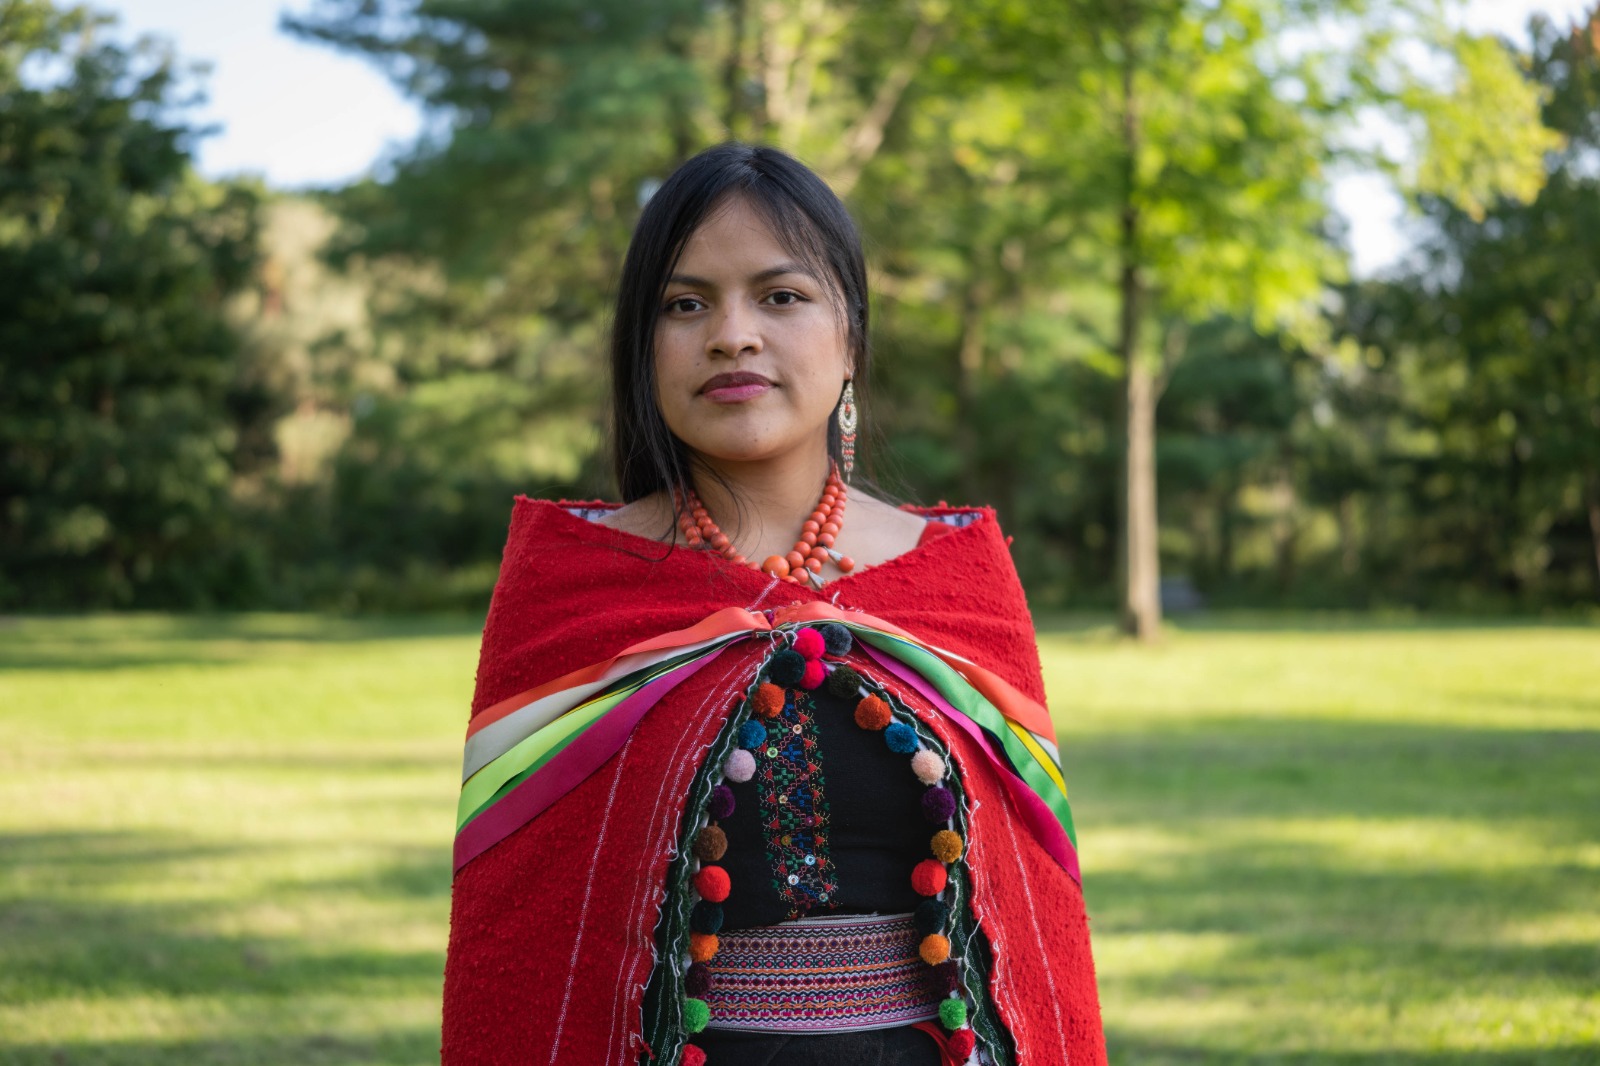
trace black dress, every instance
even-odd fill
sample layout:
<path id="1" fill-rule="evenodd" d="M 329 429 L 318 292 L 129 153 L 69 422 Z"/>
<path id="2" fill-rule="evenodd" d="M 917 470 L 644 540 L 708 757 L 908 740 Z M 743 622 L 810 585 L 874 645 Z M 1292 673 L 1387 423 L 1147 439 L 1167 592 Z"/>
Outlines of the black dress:
<path id="1" fill-rule="evenodd" d="M 910 871 L 927 853 L 928 825 L 921 808 L 922 787 L 908 768 L 906 756 L 889 750 L 881 733 L 859 728 L 853 718 L 856 700 L 831 695 L 825 686 L 812 690 L 790 689 L 783 711 L 767 725 L 769 741 L 758 753 L 758 772 L 749 782 L 731 785 L 737 801 L 734 812 L 720 823 L 729 843 L 721 862 L 733 886 L 724 907 L 724 930 L 749 929 L 822 914 L 912 913 L 922 899 L 911 886 Z M 694 1038 L 712 1066 L 937 1066 L 942 1058 L 932 1037 L 910 1026 L 879 1030 L 804 1036 L 708 1029 Z M 874 673 L 874 666 L 854 651 L 848 658 L 865 673 Z"/>

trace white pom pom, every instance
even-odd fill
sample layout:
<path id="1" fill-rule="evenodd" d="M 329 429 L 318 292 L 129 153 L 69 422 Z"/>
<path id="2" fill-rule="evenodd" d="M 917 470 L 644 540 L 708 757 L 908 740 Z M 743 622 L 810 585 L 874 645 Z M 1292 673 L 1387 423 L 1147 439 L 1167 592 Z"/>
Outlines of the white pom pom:
<path id="1" fill-rule="evenodd" d="M 729 755 L 724 766 L 725 776 L 730 780 L 737 783 L 743 783 L 749 781 L 755 773 L 756 765 L 754 757 L 750 751 L 743 749 L 738 749 Z"/>
<path id="2" fill-rule="evenodd" d="M 911 768 L 918 779 L 925 785 L 935 785 L 944 778 L 946 771 L 946 764 L 944 759 L 932 750 L 924 749 L 917 752 L 911 759 Z"/>

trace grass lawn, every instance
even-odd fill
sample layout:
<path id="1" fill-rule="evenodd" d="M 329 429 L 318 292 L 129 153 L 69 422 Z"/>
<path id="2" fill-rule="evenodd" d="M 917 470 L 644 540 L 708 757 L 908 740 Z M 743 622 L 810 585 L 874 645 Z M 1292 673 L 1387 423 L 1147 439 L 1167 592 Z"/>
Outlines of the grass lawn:
<path id="1" fill-rule="evenodd" d="M 1041 646 L 1078 825 L 1113 1063 L 1482 1064 L 1600 1062 L 1600 627 L 1342 623 L 1237 616 L 1179 629 L 1156 651 L 1125 648 L 1092 624 L 1041 618 Z M 0 1063 L 418 1064 L 437 1061 L 438 1006 L 449 897 L 449 847 L 461 733 L 475 665 L 475 620 L 355 621 L 299 616 L 106 617 L 0 621 Z"/>

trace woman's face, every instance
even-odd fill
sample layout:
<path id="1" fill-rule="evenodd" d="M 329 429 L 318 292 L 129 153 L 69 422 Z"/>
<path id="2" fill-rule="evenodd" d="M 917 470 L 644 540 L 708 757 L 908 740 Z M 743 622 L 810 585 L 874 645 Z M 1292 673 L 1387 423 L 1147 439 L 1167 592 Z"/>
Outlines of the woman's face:
<path id="1" fill-rule="evenodd" d="M 763 219 L 742 197 L 735 196 L 693 232 L 667 285 L 658 317 L 654 345 L 658 405 L 669 428 L 690 448 L 711 461 L 746 462 L 774 459 L 801 448 L 826 453 L 828 421 L 851 369 L 843 320 L 836 314 L 829 287 L 786 251 Z"/>

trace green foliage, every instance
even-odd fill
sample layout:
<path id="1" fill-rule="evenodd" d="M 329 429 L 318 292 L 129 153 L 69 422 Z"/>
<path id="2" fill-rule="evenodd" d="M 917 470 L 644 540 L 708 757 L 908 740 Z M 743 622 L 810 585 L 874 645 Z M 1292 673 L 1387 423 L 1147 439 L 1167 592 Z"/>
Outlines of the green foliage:
<path id="1" fill-rule="evenodd" d="M 0 480 L 0 606 L 218 603 L 482 609 L 513 495 L 608 496 L 603 369 L 611 292 L 642 197 L 685 156 L 728 135 L 775 142 L 813 165 L 845 196 L 867 239 L 876 345 L 865 470 L 903 497 L 998 506 L 1032 597 L 1042 606 L 1112 601 L 1129 434 L 1120 415 L 1133 369 L 1149 374 L 1162 524 L 1144 542 L 1214 602 L 1548 604 L 1600 594 L 1600 388 L 1593 376 L 1598 99 L 1593 27 L 1568 39 L 1542 22 L 1532 55 L 1450 29 L 1436 0 L 973 0 L 579 3 L 562 0 L 322 0 L 283 20 L 289 32 L 372 60 L 429 111 L 429 133 L 374 179 L 305 199 L 200 182 L 188 171 L 190 82 L 161 48 L 108 44 L 94 15 L 31 0 L 0 3 Z M 1326 199 L 1332 173 L 1356 165 L 1390 174 L 1438 230 L 1414 278 L 1353 286 Z M 1362 137 L 1379 117 L 1402 133 L 1403 148 Z"/>
<path id="2" fill-rule="evenodd" d="M 231 585 L 229 498 L 237 426 L 261 412 L 262 398 L 235 381 L 235 338 L 223 319 L 223 303 L 249 276 L 254 248 L 253 191 L 204 185 L 188 171 L 187 149 L 194 132 L 181 119 L 182 83 L 171 57 L 148 48 L 133 52 L 99 38 L 106 21 L 77 8 L 59 12 L 47 3 L 12 0 L 0 7 L 0 232 L 0 553 L 0 604 L 63 607 L 130 603 L 190 604 L 211 601 Z"/>
<path id="3" fill-rule="evenodd" d="M 1377 439 L 1376 453 L 1351 456 L 1365 471 L 1390 536 L 1411 542 L 1404 560 L 1397 545 L 1377 549 L 1394 557 L 1384 569 L 1406 573 L 1412 586 L 1485 586 L 1518 603 L 1590 599 L 1600 587 L 1600 427 L 1600 318 L 1594 295 L 1600 291 L 1600 183 L 1592 166 L 1600 145 L 1593 123 L 1594 103 L 1600 96 L 1600 68 L 1587 32 L 1561 38 L 1542 22 L 1534 68 L 1547 103 L 1546 119 L 1567 146 L 1552 158 L 1549 179 L 1532 203 L 1503 200 L 1482 211 L 1435 201 L 1428 206 L 1435 233 L 1408 277 L 1348 293 L 1342 329 L 1368 356 L 1347 389 L 1354 403 L 1329 429 L 1328 438 Z"/>

